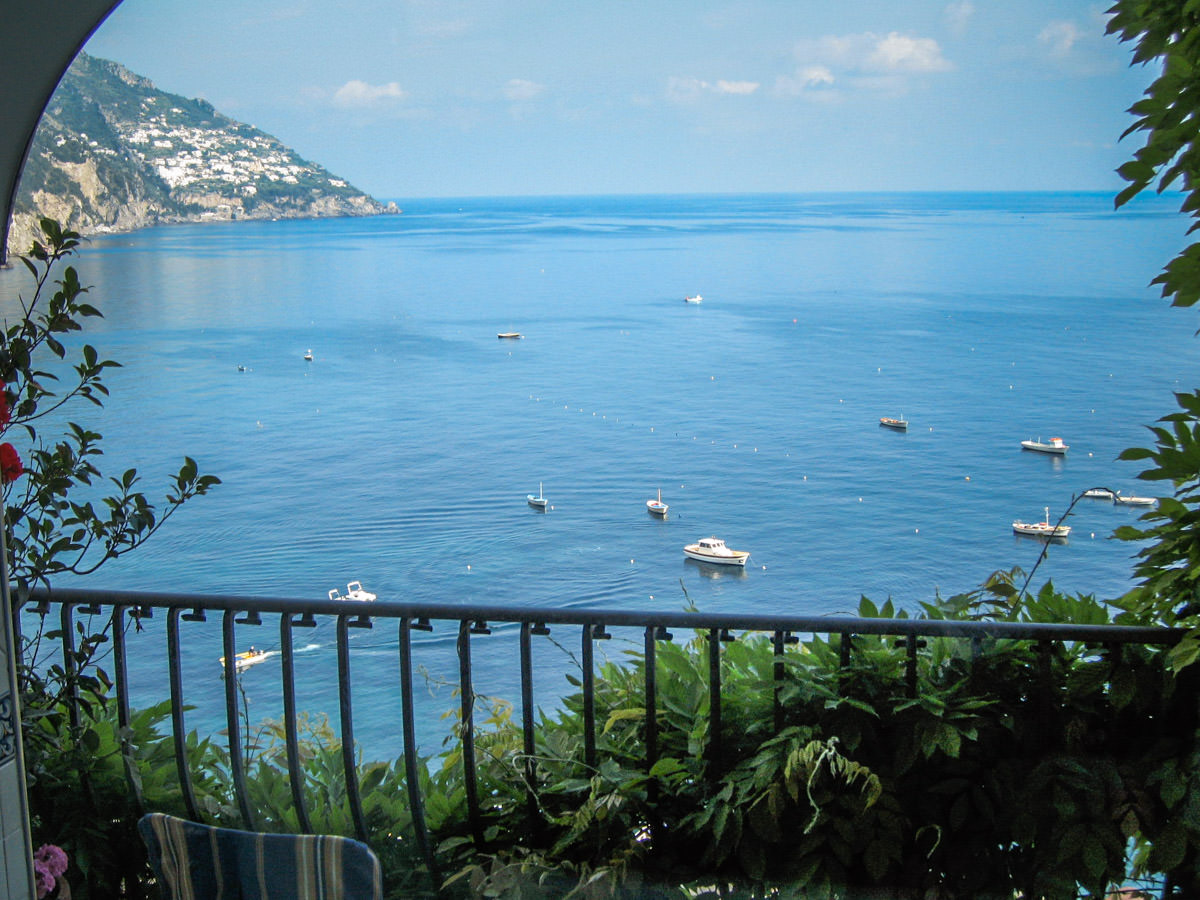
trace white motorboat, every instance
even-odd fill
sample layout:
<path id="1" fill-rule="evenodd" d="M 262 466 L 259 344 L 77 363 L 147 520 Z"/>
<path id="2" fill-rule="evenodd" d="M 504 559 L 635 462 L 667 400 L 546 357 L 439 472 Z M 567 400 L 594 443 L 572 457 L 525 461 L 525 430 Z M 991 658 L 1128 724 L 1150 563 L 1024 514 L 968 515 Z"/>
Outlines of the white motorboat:
<path id="1" fill-rule="evenodd" d="M 647 500 L 646 505 L 649 512 L 656 515 L 665 516 L 668 510 L 668 505 L 661 500 L 661 489 L 659 489 L 657 495 L 657 499 Z"/>
<path id="2" fill-rule="evenodd" d="M 247 651 L 235 654 L 234 659 L 234 663 L 235 671 L 239 672 L 253 665 L 263 661 L 268 657 L 268 652 L 251 646 Z M 225 664 L 225 656 L 218 659 L 223 668 Z"/>
<path id="3" fill-rule="evenodd" d="M 330 600 L 336 600 L 368 602 L 377 600 L 377 595 L 364 589 L 359 581 L 350 581 L 347 586 L 347 594 L 341 594 L 338 589 L 329 589 L 328 596 Z"/>
<path id="4" fill-rule="evenodd" d="M 702 303 L 702 296 L 698 294 L 693 296 L 685 296 L 685 303 L 696 304 Z"/>
<path id="5" fill-rule="evenodd" d="M 1070 526 L 1052 524 L 1049 520 L 1048 506 L 1045 510 L 1046 519 L 1041 522 L 1028 522 L 1014 521 L 1012 525 L 1014 533 L 1019 534 L 1049 539 L 1056 538 L 1065 538 L 1069 536 L 1071 530 Z"/>
<path id="6" fill-rule="evenodd" d="M 377 600 L 377 595 L 364 589 L 359 581 L 350 581 L 347 586 L 347 592 L 342 599 L 353 601 L 367 602 Z"/>
<path id="7" fill-rule="evenodd" d="M 739 551 L 728 548 L 723 540 L 713 537 L 701 539 L 696 543 L 686 545 L 683 549 L 686 556 L 697 561 L 725 565 L 731 565 L 744 566 L 750 554 L 748 551 Z"/>
<path id="8" fill-rule="evenodd" d="M 896 430 L 907 431 L 908 425 L 908 421 L 902 418 L 880 417 L 880 426 Z"/>
<path id="9" fill-rule="evenodd" d="M 1023 449 L 1059 455 L 1065 454 L 1070 447 L 1064 443 L 1062 437 L 1051 437 L 1048 442 L 1042 442 L 1040 437 L 1036 440 L 1027 440 L 1020 442 Z"/>
<path id="10" fill-rule="evenodd" d="M 539 491 L 536 497 L 532 494 L 527 494 L 527 501 L 530 506 L 541 511 L 546 511 L 548 504 L 548 499 L 543 496 L 542 482 L 539 482 Z"/>
<path id="11" fill-rule="evenodd" d="M 1154 506 L 1157 502 L 1156 498 L 1131 495 L 1123 495 L 1118 491 L 1113 496 L 1113 502 L 1119 505 L 1144 506 Z"/>
<path id="12" fill-rule="evenodd" d="M 1106 488 L 1093 488 L 1084 492 L 1083 496 L 1089 498 L 1109 500 L 1113 500 L 1115 496 L 1114 492 Z"/>
<path id="13" fill-rule="evenodd" d="M 502 332 L 497 334 L 498 339 L 505 339 L 516 340 L 523 339 L 523 335 L 518 332 Z"/>

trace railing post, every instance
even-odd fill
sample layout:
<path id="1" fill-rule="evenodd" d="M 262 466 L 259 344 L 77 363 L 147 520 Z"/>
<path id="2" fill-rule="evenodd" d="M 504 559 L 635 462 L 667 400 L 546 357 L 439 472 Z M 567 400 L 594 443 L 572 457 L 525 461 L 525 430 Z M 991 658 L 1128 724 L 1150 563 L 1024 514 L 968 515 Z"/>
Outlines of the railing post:
<path id="1" fill-rule="evenodd" d="M 918 694 L 918 649 L 925 644 L 918 639 L 916 635 L 912 634 L 905 637 L 906 661 L 906 682 L 907 696 L 911 699 L 915 699 Z"/>
<path id="2" fill-rule="evenodd" d="M 68 705 L 68 719 L 73 730 L 77 730 L 80 725 L 79 695 L 77 678 L 73 611 L 75 604 L 63 603 L 60 610 L 61 641 L 63 648 L 63 663 L 66 676 L 66 694 Z"/>
<path id="3" fill-rule="evenodd" d="M 585 763 L 590 769 L 595 770 L 598 761 L 595 728 L 594 667 L 593 624 L 587 623 L 582 627 L 581 648 L 583 718 Z"/>
<path id="4" fill-rule="evenodd" d="M 348 634 L 348 627 L 371 628 L 370 621 L 363 616 L 355 616 L 352 622 L 350 615 L 340 615 L 337 620 L 339 697 L 342 754 L 346 783 L 347 796 L 357 837 L 365 843 L 369 837 L 362 808 L 355 754 Z"/>
<path id="5" fill-rule="evenodd" d="M 420 782 L 420 770 L 416 744 L 412 654 L 411 647 L 411 630 L 415 627 L 407 616 L 399 620 L 398 635 L 402 714 L 403 742 L 403 751 L 405 763 L 405 776 L 410 809 L 418 850 L 425 862 L 435 892 L 441 888 L 441 877 L 428 834 Z M 432 630 L 428 625 L 422 625 L 423 630 Z"/>
<path id="6" fill-rule="evenodd" d="M 236 611 L 228 608 L 222 618 L 226 712 L 231 773 L 236 799 L 245 829 L 252 831 L 257 830 L 255 817 L 249 803 L 245 776 L 238 703 L 238 681 L 234 622 Z"/>
<path id="7" fill-rule="evenodd" d="M 647 772 L 653 769 L 658 756 L 657 696 L 656 647 L 658 629 L 654 626 L 646 626 L 644 634 L 645 725 L 646 766 Z M 656 790 L 655 784 L 651 781 L 650 790 Z"/>
<path id="8" fill-rule="evenodd" d="M 301 832 L 311 834 L 313 830 L 308 814 L 304 788 L 304 773 L 300 760 L 297 726 L 297 710 L 295 688 L 293 629 L 292 614 L 285 612 L 280 615 L 281 682 L 284 717 L 285 743 L 291 793 Z M 304 625 L 312 619 L 304 619 Z"/>
<path id="9" fill-rule="evenodd" d="M 522 729 L 527 818 L 531 829 L 539 831 L 538 801 L 535 789 L 536 779 L 533 696 L 531 635 L 534 627 L 530 620 L 521 621 L 520 634 L 520 673 L 522 713 Z M 543 627 L 541 634 L 549 631 Z"/>
<path id="10" fill-rule="evenodd" d="M 145 811 L 144 797 L 132 752 L 132 748 L 128 736 L 131 717 L 130 710 L 125 633 L 124 629 L 126 608 L 119 605 L 113 607 L 110 620 L 114 653 L 114 675 L 118 725 L 123 764 L 130 790 L 134 798 L 136 809 L 140 818 Z"/>
<path id="11" fill-rule="evenodd" d="M 167 648 L 173 739 L 177 774 L 186 812 L 190 819 L 198 821 L 200 817 L 193 788 L 187 756 L 182 679 L 180 653 L 179 620 L 182 610 L 178 607 L 170 607 L 167 619 Z M 196 611 L 189 617 L 195 620 L 204 621 L 204 612 Z"/>
<path id="12" fill-rule="evenodd" d="M 710 776 L 714 781 L 721 772 L 723 763 L 721 733 L 722 722 L 721 715 L 721 688 L 720 655 L 721 629 L 714 628 L 709 631 L 709 699 L 710 703 L 708 755 L 710 766 Z"/>
<path id="13" fill-rule="evenodd" d="M 469 827 L 476 845 L 480 850 L 485 845 L 478 794 L 474 739 L 473 708 L 474 704 L 470 644 L 470 622 L 466 618 L 459 622 L 457 646 L 459 660 L 462 757 L 464 770 L 464 787 L 467 801 Z"/>
<path id="14" fill-rule="evenodd" d="M 785 631 L 777 629 L 773 632 L 772 641 L 774 659 L 773 668 L 773 680 L 774 684 L 772 693 L 773 709 L 773 721 L 774 731 L 777 735 L 784 729 L 785 715 L 781 695 L 786 674 L 786 665 L 784 657 L 786 644 L 798 642 L 798 638 Z"/>

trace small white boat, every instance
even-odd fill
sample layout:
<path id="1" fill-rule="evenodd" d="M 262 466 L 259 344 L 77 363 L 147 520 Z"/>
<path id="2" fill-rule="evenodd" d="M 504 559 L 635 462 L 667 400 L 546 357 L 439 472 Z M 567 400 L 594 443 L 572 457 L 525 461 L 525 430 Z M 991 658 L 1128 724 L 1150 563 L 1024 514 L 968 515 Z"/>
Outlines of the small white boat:
<path id="1" fill-rule="evenodd" d="M 1114 492 L 1106 488 L 1093 488 L 1084 492 L 1083 496 L 1089 498 L 1109 500 L 1113 500 L 1115 496 Z"/>
<path id="2" fill-rule="evenodd" d="M 377 595 L 364 589 L 359 581 L 350 581 L 347 586 L 347 592 L 342 599 L 353 601 L 367 602 L 377 600 Z"/>
<path id="3" fill-rule="evenodd" d="M 880 417 L 880 426 L 896 430 L 907 431 L 908 421 L 902 418 Z"/>
<path id="4" fill-rule="evenodd" d="M 241 671 L 248 667 L 263 661 L 268 657 L 267 651 L 259 649 L 252 646 L 246 651 L 235 654 L 234 659 L 235 671 Z M 223 668 L 225 664 L 225 657 L 219 657 L 219 662 Z"/>
<path id="5" fill-rule="evenodd" d="M 518 332 L 502 332 L 497 334 L 498 339 L 511 339 L 509 340 L 523 339 L 523 335 Z"/>
<path id="6" fill-rule="evenodd" d="M 328 594 L 329 600 L 368 602 L 377 600 L 377 594 L 364 590 L 360 581 L 350 581 L 347 586 L 347 593 L 342 595 L 337 588 L 329 590 Z"/>
<path id="7" fill-rule="evenodd" d="M 1072 527 L 1064 525 L 1055 525 L 1050 523 L 1048 506 L 1045 510 L 1045 521 L 1028 523 L 1015 520 L 1012 524 L 1014 533 L 1031 536 L 1050 539 L 1055 538 L 1065 538 L 1069 536 Z"/>
<path id="8" fill-rule="evenodd" d="M 702 296 L 698 294 L 693 296 L 685 296 L 685 303 L 698 304 L 702 303 Z"/>
<path id="9" fill-rule="evenodd" d="M 1113 496 L 1113 502 L 1119 505 L 1144 506 L 1153 506 L 1157 504 L 1157 498 L 1129 495 L 1123 495 L 1118 491 Z"/>
<path id="10" fill-rule="evenodd" d="M 646 505 L 649 512 L 656 515 L 665 516 L 668 510 L 668 505 L 661 500 L 661 489 L 659 489 L 657 495 L 657 499 L 647 500 Z"/>
<path id="11" fill-rule="evenodd" d="M 744 566 L 750 554 L 748 551 L 739 551 L 728 548 L 723 540 L 713 537 L 702 539 L 695 543 L 686 545 L 683 549 L 686 556 L 694 560 L 715 564 Z"/>
<path id="12" fill-rule="evenodd" d="M 1020 442 L 1023 449 L 1053 454 L 1065 454 L 1069 448 L 1060 437 L 1053 437 L 1047 442 L 1042 442 L 1040 437 L 1036 440 L 1027 440 Z"/>
<path id="13" fill-rule="evenodd" d="M 304 355 L 304 359 L 307 361 L 313 361 L 314 357 L 311 349 L 308 349 Z"/>
<path id="14" fill-rule="evenodd" d="M 543 511 L 547 510 L 548 500 L 543 495 L 542 483 L 539 481 L 539 491 L 536 497 L 532 494 L 527 494 L 527 501 L 530 506 L 536 509 Z"/>

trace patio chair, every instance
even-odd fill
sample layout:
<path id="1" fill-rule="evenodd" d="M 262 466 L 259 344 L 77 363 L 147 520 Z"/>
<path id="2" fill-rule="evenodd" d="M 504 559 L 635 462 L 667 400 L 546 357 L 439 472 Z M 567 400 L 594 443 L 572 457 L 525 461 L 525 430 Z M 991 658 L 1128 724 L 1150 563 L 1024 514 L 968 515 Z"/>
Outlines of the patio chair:
<path id="1" fill-rule="evenodd" d="M 325 900 L 382 900 L 382 878 L 378 859 L 366 845 L 347 837 L 319 835 L 266 834 L 209 826 L 159 813 L 149 813 L 137 823 L 165 900 Z"/>

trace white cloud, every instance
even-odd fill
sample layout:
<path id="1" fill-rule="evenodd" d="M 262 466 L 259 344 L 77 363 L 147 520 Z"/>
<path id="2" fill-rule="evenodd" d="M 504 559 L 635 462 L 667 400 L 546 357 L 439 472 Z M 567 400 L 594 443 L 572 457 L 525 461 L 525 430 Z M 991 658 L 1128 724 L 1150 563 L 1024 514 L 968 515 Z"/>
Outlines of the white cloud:
<path id="1" fill-rule="evenodd" d="M 1060 20 L 1049 23 L 1038 35 L 1038 41 L 1049 49 L 1051 56 L 1058 58 L 1062 58 L 1068 55 L 1082 35 L 1080 28 L 1073 22 Z"/>
<path id="2" fill-rule="evenodd" d="M 867 32 L 850 35 L 828 35 L 818 39 L 801 41 L 793 48 L 797 65 L 796 72 L 778 77 L 776 84 L 777 92 L 794 96 L 817 93 L 831 95 L 834 84 L 851 86 L 864 90 L 902 93 L 907 87 L 906 76 L 944 72 L 954 69 L 953 64 L 943 56 L 941 48 L 936 39 L 891 32 L 886 35 Z"/>
<path id="3" fill-rule="evenodd" d="M 364 108 L 404 100 L 408 95 L 396 81 L 380 85 L 372 85 L 360 80 L 351 80 L 339 88 L 333 95 L 335 105 L 347 108 Z"/>
<path id="4" fill-rule="evenodd" d="M 807 91 L 820 90 L 827 92 L 835 83 L 835 77 L 829 68 L 823 65 L 814 65 L 800 68 L 793 76 L 780 76 L 776 82 L 776 92 L 788 95 L 797 96 Z"/>
<path id="5" fill-rule="evenodd" d="M 944 13 L 947 26 L 952 34 L 959 36 L 965 34 L 970 20 L 974 13 L 975 9 L 971 0 L 957 0 L 957 2 L 951 2 L 945 9 Z"/>
<path id="6" fill-rule="evenodd" d="M 676 102 L 692 102 L 707 94 L 745 96 L 755 93 L 760 86 L 759 82 L 719 80 L 714 83 L 701 79 L 672 76 L 668 80 L 666 95 L 669 100 Z"/>
<path id="7" fill-rule="evenodd" d="M 758 82 L 742 81 L 734 81 L 718 80 L 715 87 L 715 93 L 733 95 L 746 95 L 753 94 L 760 86 Z"/>
<path id="8" fill-rule="evenodd" d="M 528 80 L 515 78 L 508 80 L 503 89 L 504 96 L 511 101 L 518 102 L 531 100 L 543 93 L 545 86 Z"/>
<path id="9" fill-rule="evenodd" d="M 878 41 L 864 62 L 864 68 L 871 71 L 891 73 L 921 73 L 946 71 L 954 67 L 941 55 L 941 50 L 936 40 L 929 38 L 913 38 L 893 32 Z"/>

